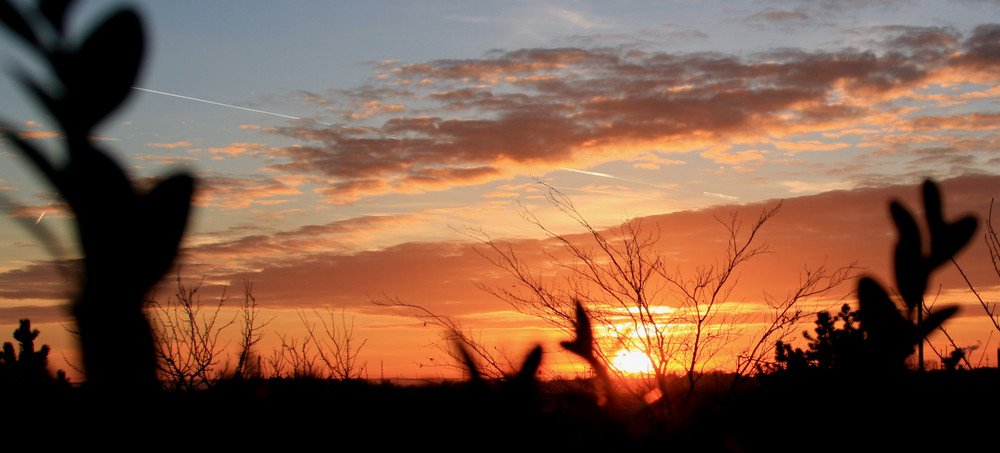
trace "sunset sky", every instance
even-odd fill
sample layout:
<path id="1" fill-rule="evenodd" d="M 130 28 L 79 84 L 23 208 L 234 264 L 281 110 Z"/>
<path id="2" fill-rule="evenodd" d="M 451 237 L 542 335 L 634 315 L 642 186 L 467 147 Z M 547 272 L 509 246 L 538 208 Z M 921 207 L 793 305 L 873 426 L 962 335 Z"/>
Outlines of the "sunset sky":
<path id="1" fill-rule="evenodd" d="M 545 200 L 542 181 L 565 194 L 594 226 L 612 226 L 631 216 L 652 216 L 678 268 L 713 262 L 726 233 L 711 216 L 738 210 L 747 222 L 782 198 L 786 204 L 762 236 L 774 252 L 747 266 L 735 296 L 752 303 L 764 290 L 783 295 L 806 268 L 845 266 L 855 260 L 888 284 L 893 227 L 884 207 L 893 196 L 919 207 L 919 182 L 928 177 L 945 180 L 946 217 L 985 212 L 999 191 L 1000 1 L 489 1 L 473 2 L 169 1 L 134 1 L 146 22 L 149 40 L 146 65 L 133 96 L 102 128 L 98 138 L 138 180 L 181 170 L 199 177 L 195 209 L 181 261 L 181 273 L 192 285 L 204 276 L 206 302 L 227 281 L 237 290 L 245 278 L 253 281 L 256 299 L 274 318 L 265 342 L 302 333 L 295 310 L 329 307 L 356 317 L 356 335 L 370 339 L 362 354 L 372 375 L 427 376 L 446 371 L 426 368 L 437 333 L 395 311 L 370 305 L 370 299 L 398 299 L 456 317 L 488 338 L 531 339 L 551 335 L 542 323 L 519 314 L 474 284 L 510 285 L 503 274 L 473 249 L 470 231 L 513 241 L 543 268 L 543 232 L 522 217 L 527 210 L 556 233 L 580 233 L 579 227 Z M 14 217 L 40 220 L 72 246 L 68 215 L 47 185 L 7 143 L 0 153 L 0 192 L 10 206 L 0 224 L 0 341 L 8 341 L 18 317 L 30 317 L 43 331 L 41 341 L 65 346 L 67 286 L 49 264 L 52 258 Z M 0 41 L 0 120 L 52 150 L 59 144 L 54 123 L 13 83 L 12 68 L 40 69 L 6 33 Z M 958 321 L 962 345 L 997 346 L 997 334 L 955 276 L 941 273 L 942 300 L 971 303 Z M 977 286 L 995 300 L 1000 279 L 993 272 L 980 230 L 960 261 Z M 119 2 L 92 1 L 77 6 L 78 30 Z M 67 368 L 56 354 L 52 366 Z"/>

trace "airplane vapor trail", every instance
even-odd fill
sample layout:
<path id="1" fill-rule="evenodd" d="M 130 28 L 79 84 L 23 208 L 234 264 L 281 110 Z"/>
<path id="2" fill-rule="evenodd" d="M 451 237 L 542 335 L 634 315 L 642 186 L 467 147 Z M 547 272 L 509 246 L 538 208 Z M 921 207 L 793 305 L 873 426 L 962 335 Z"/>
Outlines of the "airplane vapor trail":
<path id="1" fill-rule="evenodd" d="M 182 99 L 195 101 L 226 107 L 264 114 L 297 120 L 303 120 L 304 118 L 278 113 L 249 108 L 228 104 L 187 96 L 133 86 L 132 89 L 145 92 L 173 97 Z M 334 126 L 334 124 L 316 121 L 317 123 L 329 126 Z"/>
<path id="2" fill-rule="evenodd" d="M 50 201 L 45 209 L 44 208 L 37 219 L 36 218 L 35 225 L 39 224 L 47 212 L 48 208 L 50 208 L 53 203 L 54 200 L 50 200 Z"/>
<path id="3" fill-rule="evenodd" d="M 588 175 L 620 180 L 636 184 L 644 185 L 666 190 L 669 190 L 681 192 L 734 201 L 740 199 L 737 197 L 728 195 L 709 192 L 698 192 L 660 185 L 633 180 L 605 173 L 588 171 L 575 169 L 564 167 L 557 167 L 561 170 L 573 172 Z"/>

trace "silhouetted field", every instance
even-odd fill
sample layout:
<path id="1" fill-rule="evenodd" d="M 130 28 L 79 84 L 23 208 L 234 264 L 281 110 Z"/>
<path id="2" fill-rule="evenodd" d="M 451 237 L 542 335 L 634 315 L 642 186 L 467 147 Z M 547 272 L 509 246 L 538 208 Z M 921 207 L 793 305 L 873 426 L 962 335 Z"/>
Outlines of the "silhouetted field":
<path id="1" fill-rule="evenodd" d="M 316 379 L 229 380 L 204 391 L 160 392 L 130 401 L 108 401 L 84 388 L 3 389 L 3 431 L 88 444 L 111 441 L 126 444 L 124 435 L 158 447 L 285 445 L 289 447 L 365 445 L 371 448 L 432 446 L 447 450 L 503 449 L 637 446 L 680 451 L 839 451 L 881 446 L 897 451 L 955 450 L 980 445 L 988 451 L 996 436 L 999 372 L 991 368 L 969 371 L 906 372 L 889 380 L 870 375 L 817 372 L 800 374 L 774 373 L 757 378 L 747 387 L 731 394 L 706 388 L 684 399 L 674 398 L 674 408 L 664 406 L 666 399 L 647 404 L 633 397 L 621 398 L 617 407 L 599 406 L 592 381 L 580 380 L 537 382 L 530 388 L 517 388 L 508 383 L 453 382 L 414 386 Z"/>

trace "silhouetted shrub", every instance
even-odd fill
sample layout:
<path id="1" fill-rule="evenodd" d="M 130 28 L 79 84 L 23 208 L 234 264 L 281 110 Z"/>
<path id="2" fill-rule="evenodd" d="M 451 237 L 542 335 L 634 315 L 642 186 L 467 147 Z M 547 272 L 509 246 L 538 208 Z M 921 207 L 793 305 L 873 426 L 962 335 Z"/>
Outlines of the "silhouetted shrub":
<path id="1" fill-rule="evenodd" d="M 11 342 L 4 342 L 0 357 L 0 387 L 36 387 L 56 383 L 69 383 L 64 371 L 59 370 L 54 380 L 47 368 L 50 349 L 49 345 L 43 345 L 36 351 L 34 342 L 41 332 L 37 329 L 32 330 L 29 319 L 20 319 L 18 328 L 13 332 L 13 337 L 19 344 L 17 352 Z"/>
<path id="2" fill-rule="evenodd" d="M 809 341 L 807 349 L 795 348 L 778 340 L 776 344 L 776 359 L 779 369 L 791 372 L 807 369 L 840 370 L 856 369 L 861 363 L 864 352 L 865 338 L 864 333 L 860 328 L 860 312 L 851 310 L 849 304 L 844 304 L 839 312 L 833 315 L 829 312 L 821 312 L 817 314 L 814 333 L 804 332 L 803 336 Z"/>

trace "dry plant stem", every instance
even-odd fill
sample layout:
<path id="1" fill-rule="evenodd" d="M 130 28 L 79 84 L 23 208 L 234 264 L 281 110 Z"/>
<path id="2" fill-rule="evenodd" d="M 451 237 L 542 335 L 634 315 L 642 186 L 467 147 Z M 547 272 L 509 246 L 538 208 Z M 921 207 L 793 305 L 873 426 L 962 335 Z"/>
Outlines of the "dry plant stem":
<path id="1" fill-rule="evenodd" d="M 290 339 L 286 335 L 278 334 L 281 342 L 280 348 L 273 351 L 272 356 L 268 359 L 272 377 L 284 377 L 296 379 L 303 378 L 321 378 L 316 361 L 316 354 L 310 350 L 310 340 L 307 336 L 299 345 L 294 338 Z"/>
<path id="2" fill-rule="evenodd" d="M 248 280 L 244 280 L 244 300 L 239 314 L 242 319 L 240 340 L 241 345 L 236 367 L 232 374 L 234 378 L 260 377 L 259 356 L 256 364 L 252 359 L 255 355 L 254 348 L 263 337 L 263 330 L 274 318 L 261 322 L 258 318 L 260 313 L 257 308 L 256 298 L 252 294 L 253 284 Z"/>
<path id="3" fill-rule="evenodd" d="M 987 230 L 984 236 L 987 244 L 993 266 L 996 274 L 1000 278 L 1000 238 L 992 223 L 992 210 L 994 200 L 991 199 L 990 207 L 986 222 Z M 1000 332 L 1000 315 L 997 311 L 997 304 L 987 304 L 975 290 L 966 278 L 966 282 L 973 291 L 991 321 L 998 332 Z M 964 279 L 966 275 L 962 272 Z M 961 273 L 961 268 L 958 269 Z"/>
<path id="4" fill-rule="evenodd" d="M 952 257 L 951 261 L 963 278 L 969 288 L 976 297 L 986 313 L 988 318 L 992 323 L 995 329 L 1000 333 L 1000 316 L 997 315 L 996 308 L 996 304 L 990 304 L 983 300 L 981 296 L 971 283 L 964 271 Z M 954 342 L 943 328 L 939 326 L 939 330 L 945 333 L 952 345 L 957 348 Z M 964 359 L 967 366 L 971 367 L 971 365 L 967 359 Z"/>
<path id="5" fill-rule="evenodd" d="M 479 336 L 462 327 L 458 322 L 447 316 L 439 315 L 420 305 L 405 303 L 397 299 L 377 300 L 372 298 L 371 303 L 378 306 L 403 308 L 414 311 L 413 317 L 429 325 L 443 329 L 442 337 L 435 345 L 448 359 L 448 363 L 443 365 L 467 372 L 465 364 L 466 358 L 462 350 L 479 361 L 478 372 L 483 374 L 486 378 L 496 380 L 504 379 L 507 375 L 509 370 L 516 369 L 516 359 L 501 349 L 489 347 Z M 456 343 L 461 346 L 455 348 Z"/>
<path id="6" fill-rule="evenodd" d="M 955 350 L 960 349 L 943 325 L 939 325 L 937 328 L 946 338 Z M 925 315 L 929 315 L 940 294 L 942 288 L 939 284 L 938 290 L 933 302 L 929 304 L 924 304 L 923 309 Z M 945 358 L 933 345 L 927 342 L 927 346 L 929 346 L 934 354 L 941 360 Z M 969 369 L 973 369 L 971 363 L 963 354 L 962 360 Z M 965 277 L 964 273 L 952 257 L 951 259 L 952 263 L 956 266 L 961 274 Z M 976 292 L 973 288 L 973 293 L 977 293 Z M 966 279 L 967 284 L 970 282 Z"/>

